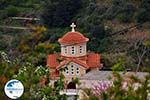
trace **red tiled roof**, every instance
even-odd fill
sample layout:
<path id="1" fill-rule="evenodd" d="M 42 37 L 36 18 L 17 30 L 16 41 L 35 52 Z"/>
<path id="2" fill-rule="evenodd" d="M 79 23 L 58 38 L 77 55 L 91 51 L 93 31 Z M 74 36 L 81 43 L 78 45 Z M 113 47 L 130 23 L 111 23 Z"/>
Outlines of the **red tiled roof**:
<path id="1" fill-rule="evenodd" d="M 76 57 L 78 58 L 74 57 L 70 58 L 72 57 L 68 58 L 70 57 L 62 57 L 65 59 L 59 63 L 57 60 L 60 56 L 59 54 L 50 54 L 48 57 L 47 62 L 47 66 L 51 67 L 49 68 L 53 68 L 57 69 L 63 66 L 64 65 L 70 63 L 68 62 L 73 62 L 78 64 L 82 66 L 87 69 L 90 68 L 94 68 L 102 66 L 100 64 L 100 55 L 95 53 L 90 53 L 86 56 L 82 57 Z"/>
<path id="2" fill-rule="evenodd" d="M 89 41 L 89 39 L 85 37 L 85 36 L 78 32 L 69 32 L 67 33 L 66 33 L 63 37 L 58 40 L 60 43 L 61 44 L 73 44 L 85 42 Z"/>
<path id="3" fill-rule="evenodd" d="M 57 69 L 58 69 L 63 66 L 69 63 L 71 61 L 69 60 L 65 60 L 61 62 L 60 63 L 56 68 Z"/>
<path id="4" fill-rule="evenodd" d="M 55 71 L 50 73 L 50 77 L 52 78 L 56 78 L 59 77 L 59 72 L 57 70 L 66 64 L 70 63 L 68 62 L 73 62 L 77 64 L 78 64 L 86 69 L 93 68 L 99 68 L 103 66 L 101 66 L 102 64 L 100 62 L 100 55 L 96 53 L 89 53 L 85 56 L 79 57 L 64 57 L 59 55 L 61 54 L 52 54 L 48 55 L 47 63 L 47 67 L 48 66 L 53 69 L 57 69 Z M 59 62 L 56 60 L 60 57 L 64 58 L 63 59 L 63 61 Z"/>
<path id="5" fill-rule="evenodd" d="M 56 70 L 56 71 L 50 73 L 50 77 L 52 78 L 57 77 L 59 77 L 59 71 Z"/>
<path id="6" fill-rule="evenodd" d="M 80 65 L 86 69 L 90 68 L 89 67 L 88 65 L 81 60 L 75 59 L 76 58 L 71 58 L 66 60 L 65 60 L 61 62 L 59 66 L 56 68 L 58 69 L 63 66 L 71 62 L 73 62 Z"/>
<path id="7" fill-rule="evenodd" d="M 59 64 L 59 62 L 57 60 L 59 56 L 59 54 L 49 54 L 47 60 L 47 66 L 49 66 L 51 68 L 56 68 Z"/>
<path id="8" fill-rule="evenodd" d="M 82 66 L 87 69 L 90 67 L 86 64 L 86 63 L 81 60 L 75 59 L 72 60 L 72 61 Z"/>
<path id="9" fill-rule="evenodd" d="M 87 64 L 91 67 L 89 68 L 101 67 L 100 64 L 101 66 L 100 61 L 100 54 L 94 53 L 89 53 L 87 57 Z"/>

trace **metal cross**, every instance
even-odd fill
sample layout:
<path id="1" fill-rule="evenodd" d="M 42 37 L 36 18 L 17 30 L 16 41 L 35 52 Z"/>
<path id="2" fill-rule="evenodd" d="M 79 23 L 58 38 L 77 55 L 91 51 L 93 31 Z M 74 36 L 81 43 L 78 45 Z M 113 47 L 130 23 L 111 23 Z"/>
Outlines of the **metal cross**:
<path id="1" fill-rule="evenodd" d="M 75 32 L 75 27 L 77 26 L 73 23 L 69 26 L 72 27 L 72 32 Z"/>

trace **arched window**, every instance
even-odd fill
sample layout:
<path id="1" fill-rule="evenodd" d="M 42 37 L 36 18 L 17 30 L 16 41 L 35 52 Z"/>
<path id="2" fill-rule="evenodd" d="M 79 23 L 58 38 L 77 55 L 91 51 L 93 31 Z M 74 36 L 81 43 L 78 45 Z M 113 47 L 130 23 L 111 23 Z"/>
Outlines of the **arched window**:
<path id="1" fill-rule="evenodd" d="M 67 54 L 67 47 L 65 45 L 64 49 L 64 53 Z"/>
<path id="2" fill-rule="evenodd" d="M 79 75 L 79 67 L 77 67 L 76 70 L 76 74 Z"/>
<path id="3" fill-rule="evenodd" d="M 67 89 L 76 89 L 76 84 L 72 82 L 71 82 L 67 85 Z"/>
<path id="4" fill-rule="evenodd" d="M 65 70 L 65 71 L 68 76 L 69 72 L 68 67 L 67 66 Z"/>
<path id="5" fill-rule="evenodd" d="M 72 47 L 71 50 L 71 54 L 75 54 L 75 47 Z"/>
<path id="6" fill-rule="evenodd" d="M 72 76 L 74 73 L 74 67 L 75 66 L 71 65 L 71 72 Z"/>
<path id="7" fill-rule="evenodd" d="M 79 49 L 80 53 L 82 53 L 82 49 L 83 51 L 82 47 L 81 45 Z"/>

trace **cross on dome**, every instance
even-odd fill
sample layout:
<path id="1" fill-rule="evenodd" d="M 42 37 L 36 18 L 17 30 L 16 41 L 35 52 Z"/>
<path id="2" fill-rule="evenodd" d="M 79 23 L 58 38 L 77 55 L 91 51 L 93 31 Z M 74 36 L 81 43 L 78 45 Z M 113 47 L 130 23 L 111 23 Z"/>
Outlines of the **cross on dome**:
<path id="1" fill-rule="evenodd" d="M 75 27 L 77 26 L 73 23 L 69 26 L 72 27 L 72 32 L 75 32 Z"/>

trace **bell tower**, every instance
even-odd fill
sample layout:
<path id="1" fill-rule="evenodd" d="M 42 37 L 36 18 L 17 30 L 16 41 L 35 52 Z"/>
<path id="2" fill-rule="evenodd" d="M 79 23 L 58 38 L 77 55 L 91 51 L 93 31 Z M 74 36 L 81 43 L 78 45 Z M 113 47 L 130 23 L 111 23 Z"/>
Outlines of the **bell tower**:
<path id="1" fill-rule="evenodd" d="M 86 48 L 87 42 L 90 40 L 87 38 L 79 32 L 75 31 L 75 29 L 76 25 L 73 23 L 69 26 L 73 29 L 72 30 L 71 32 L 67 32 L 63 37 L 58 40 L 59 44 L 60 42 L 61 48 L 61 54 L 62 56 L 71 57 L 76 57 L 85 56 L 87 53 L 87 46 Z"/>

